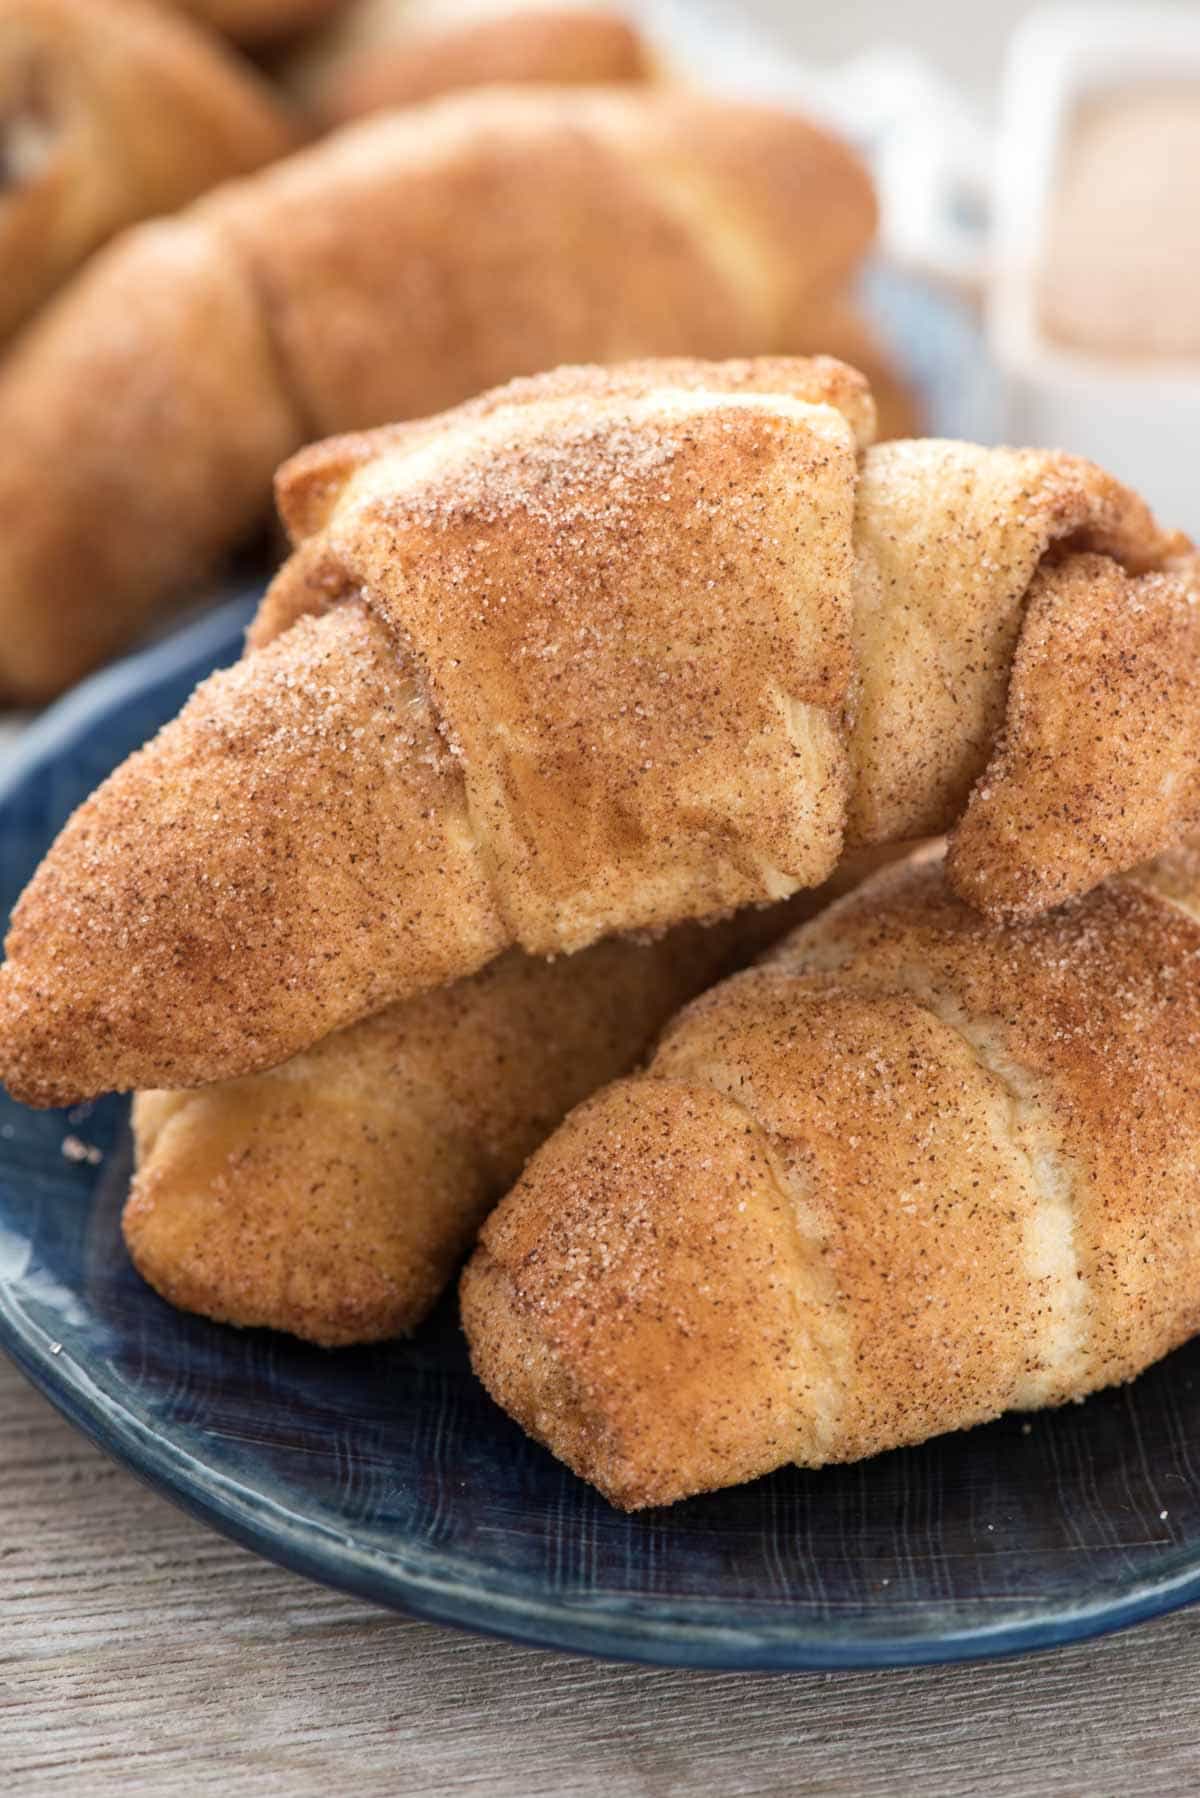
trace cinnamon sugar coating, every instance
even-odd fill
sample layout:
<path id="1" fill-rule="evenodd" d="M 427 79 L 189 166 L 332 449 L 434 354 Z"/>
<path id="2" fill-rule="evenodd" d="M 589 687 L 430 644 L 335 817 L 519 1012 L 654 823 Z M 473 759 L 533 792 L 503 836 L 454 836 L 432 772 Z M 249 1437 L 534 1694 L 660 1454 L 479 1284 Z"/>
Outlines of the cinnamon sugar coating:
<path id="1" fill-rule="evenodd" d="M 619 1083 L 574 1111 L 489 1220 L 462 1280 L 463 1316 L 477 1373 L 524 1427 L 623 1508 L 665 1503 L 795 1462 L 811 1466 L 866 1456 L 1021 1408 L 1060 1403 L 1135 1374 L 1200 1328 L 1200 893 L 1195 852 L 1183 852 L 1108 883 L 1060 910 L 1015 926 L 990 925 L 951 894 L 936 857 L 882 875 L 796 932 L 756 969 L 717 986 L 681 1014 L 643 1077 Z"/>
<path id="2" fill-rule="evenodd" d="M 1041 569 L 1030 588 L 1025 623 L 1013 662 L 1004 727 L 985 777 L 977 783 L 955 835 L 950 861 L 952 880 L 961 894 L 996 915 L 1023 916 L 1085 889 L 1108 870 L 1135 864 L 1200 820 L 1200 787 L 1194 747 L 1200 710 L 1200 563 L 1194 555 L 1171 559 L 1159 570 L 1130 577 L 1108 556 L 1075 555 Z M 1061 838 L 1056 852 L 1048 852 L 1051 832 Z"/>
<path id="3" fill-rule="evenodd" d="M 804 894 L 787 904 L 711 926 L 684 925 L 654 941 L 613 940 L 551 963 L 510 952 L 470 979 L 418 996 L 328 1038 L 272 1072 L 191 1091 L 140 1093 L 132 1110 L 138 1165 L 122 1223 L 131 1255 L 145 1278 L 170 1302 L 228 1323 L 271 1326 L 328 1346 L 385 1339 L 415 1328 L 446 1284 L 488 1209 L 517 1176 L 524 1161 L 576 1102 L 629 1067 L 679 1005 L 820 905 L 820 896 Z"/>
<path id="4" fill-rule="evenodd" d="M 1197 648 L 1196 563 L 1131 494 L 1090 465 L 1060 454 L 919 442 L 867 447 L 873 415 L 863 381 L 836 362 L 769 360 L 715 364 L 674 361 L 572 371 L 514 384 L 443 418 L 316 446 L 283 472 L 280 503 L 299 548 L 268 599 L 247 660 L 204 686 L 178 720 L 107 782 L 67 826 L 15 911 L 0 987 L 0 1069 L 16 1095 L 45 1104 L 116 1086 L 190 1085 L 271 1065 L 393 1000 L 470 972 L 513 942 L 539 954 L 777 899 L 826 879 L 845 847 L 903 841 L 951 827 L 974 791 L 963 841 L 952 846 L 951 878 L 980 908 L 1020 916 L 1176 840 L 1196 818 L 1196 743 L 1188 725 Z M 1088 703 L 1055 710 L 1050 672 L 1061 666 Z"/>

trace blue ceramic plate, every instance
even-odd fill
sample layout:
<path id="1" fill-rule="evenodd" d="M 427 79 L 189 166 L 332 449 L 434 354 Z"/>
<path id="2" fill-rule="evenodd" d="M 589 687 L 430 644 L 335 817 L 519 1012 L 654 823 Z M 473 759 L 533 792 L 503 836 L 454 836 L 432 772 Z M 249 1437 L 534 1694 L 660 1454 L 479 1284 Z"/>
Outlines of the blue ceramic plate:
<path id="1" fill-rule="evenodd" d="M 562 1647 L 678 1664 L 746 1668 L 833 1667 L 956 1658 L 1052 1644 L 1145 1617 L 1200 1594 L 1200 1344 L 1171 1358 L 1132 1387 L 1029 1421 L 1015 1419 L 846 1469 L 781 1473 L 741 1489 L 630 1519 L 619 1515 L 522 1435 L 473 1381 L 450 1301 L 410 1344 L 328 1354 L 262 1332 L 241 1333 L 176 1314 L 142 1283 L 126 1260 L 117 1226 L 130 1163 L 126 1102 L 111 1100 L 70 1113 L 33 1113 L 0 1098 L 0 1340 L 39 1387 L 98 1443 L 194 1513 L 277 1561 L 336 1586 L 432 1617 Z M 33 728 L 0 790 L 0 893 L 6 910 L 67 812 L 132 748 L 176 710 L 198 677 L 236 654 L 246 607 L 236 605 L 92 682 Z M 63 1154 L 66 1137 L 101 1151 L 97 1164 Z"/>
<path id="2" fill-rule="evenodd" d="M 743 1488 L 632 1518 L 620 1516 L 512 1426 L 471 1377 L 451 1297 L 411 1343 L 329 1355 L 262 1332 L 241 1333 L 174 1313 L 131 1270 L 118 1231 L 130 1160 L 126 1102 L 111 1099 L 73 1113 L 30 1113 L 0 1096 L 0 1342 L 51 1400 L 101 1446 L 202 1519 L 290 1568 L 382 1603 L 516 1638 L 609 1656 L 720 1668 L 828 1668 L 953 1659 L 1050 1645 L 1144 1618 L 1200 1595 L 1200 1341 L 1130 1387 L 1028 1422 L 1016 1419 L 860 1465 L 813 1474 L 790 1470 Z M 125 756 L 177 710 L 198 678 L 237 654 L 248 604 L 235 604 L 89 683 L 26 734 L 0 785 L 0 903 L 5 914 L 67 813 Z M 986 434 L 979 362 L 963 320 L 888 287 L 885 307 L 927 395 L 935 429 Z M 63 1154 L 66 1138 L 99 1152 L 96 1161 Z"/>

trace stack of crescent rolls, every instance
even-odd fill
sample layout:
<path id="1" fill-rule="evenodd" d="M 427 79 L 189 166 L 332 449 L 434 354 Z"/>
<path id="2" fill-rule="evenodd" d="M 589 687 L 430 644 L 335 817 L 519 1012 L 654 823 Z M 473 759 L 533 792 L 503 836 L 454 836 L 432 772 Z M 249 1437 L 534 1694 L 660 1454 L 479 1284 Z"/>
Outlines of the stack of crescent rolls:
<path id="1" fill-rule="evenodd" d="M 1200 1328 L 1200 554 L 1117 480 L 1069 453 L 921 439 L 915 403 L 853 295 L 877 222 L 870 175 L 850 148 L 806 117 L 685 90 L 625 17 L 602 6 L 439 6 L 404 0 L 8 0 L 0 32 L 0 703 L 43 701 L 132 640 L 264 532 L 273 491 L 289 544 L 234 667 L 216 675 L 71 817 L 15 908 L 0 976 L 0 1075 L 17 1100 L 51 1106 L 130 1089 L 136 1162 L 123 1228 L 135 1266 L 168 1301 L 228 1325 L 271 1327 L 331 1348 L 412 1332 L 456 1276 L 474 1370 L 511 1417 L 618 1507 L 661 1505 L 796 1463 L 820 1468 L 1128 1379 Z"/>
<path id="2" fill-rule="evenodd" d="M 0 1070 L 15 1097 L 54 1105 L 134 1086 L 138 1165 L 124 1224 L 136 1265 L 172 1301 L 234 1323 L 272 1325 L 333 1346 L 415 1328 L 484 1223 L 462 1281 L 462 1315 L 476 1372 L 520 1424 L 621 1507 L 661 1504 L 794 1463 L 842 1461 L 1130 1378 L 1200 1326 L 1200 863 L 1189 843 L 1200 831 L 1200 560 L 1126 488 L 1070 455 L 939 442 L 875 443 L 870 388 L 842 364 L 777 358 L 574 368 L 509 385 L 438 417 L 336 439 L 293 458 L 278 487 L 293 546 L 234 668 L 216 675 L 71 818 L 16 908 L 0 982 Z M 888 863 L 857 886 L 849 856 Z M 949 850 L 905 846 L 947 831 Z"/>

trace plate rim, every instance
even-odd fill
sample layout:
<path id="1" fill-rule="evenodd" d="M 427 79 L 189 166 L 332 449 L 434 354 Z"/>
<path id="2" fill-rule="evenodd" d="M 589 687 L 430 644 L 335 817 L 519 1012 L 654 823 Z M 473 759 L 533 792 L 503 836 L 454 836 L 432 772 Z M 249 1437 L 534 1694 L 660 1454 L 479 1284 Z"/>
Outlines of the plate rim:
<path id="1" fill-rule="evenodd" d="M 383 1551 L 368 1548 L 311 1517 L 290 1512 L 235 1476 L 221 1472 L 148 1425 L 90 1378 L 86 1366 L 60 1349 L 24 1310 L 13 1283 L 0 1278 L 0 1349 L 75 1428 L 137 1477 L 204 1524 L 285 1569 L 389 1609 L 522 1644 L 601 1658 L 697 1670 L 764 1672 L 861 1670 L 985 1659 L 1059 1647 L 1151 1619 L 1200 1598 L 1200 1540 L 1192 1551 L 1191 1565 L 1166 1576 L 1143 1578 L 1124 1592 L 1075 1605 L 1031 1606 L 1027 1616 L 935 1634 L 912 1631 L 842 1637 L 788 1621 L 788 1607 L 781 1605 L 779 1626 L 768 1628 L 610 1608 L 552 1592 L 513 1594 L 487 1584 L 482 1572 L 473 1585 L 437 1567 L 437 1556 L 424 1552 L 424 1566 L 405 1566 Z M 245 593 L 172 635 L 98 673 L 41 715 L 10 750 L 0 777 L 1 809 L 58 754 L 135 694 L 233 646 L 248 618 Z"/>
<path id="2" fill-rule="evenodd" d="M 425 1568 L 399 1566 L 394 1558 L 360 1545 L 315 1520 L 288 1512 L 231 1475 L 220 1473 L 154 1430 L 92 1383 L 83 1364 L 37 1340 L 41 1333 L 13 1302 L 9 1285 L 0 1282 L 0 1349 L 71 1425 L 143 1482 L 211 1529 L 291 1572 L 394 1611 L 515 1643 L 598 1658 L 684 1669 L 756 1672 L 862 1671 L 990 1659 L 1051 1649 L 1120 1630 L 1178 1609 L 1200 1597 L 1200 1544 L 1195 1565 L 1166 1579 L 1146 1580 L 1120 1597 L 1036 1610 L 1029 1617 L 935 1635 L 913 1631 L 841 1638 L 789 1623 L 786 1605 L 774 1630 L 610 1610 L 552 1594 L 509 1594 L 438 1571 L 427 1554 Z"/>

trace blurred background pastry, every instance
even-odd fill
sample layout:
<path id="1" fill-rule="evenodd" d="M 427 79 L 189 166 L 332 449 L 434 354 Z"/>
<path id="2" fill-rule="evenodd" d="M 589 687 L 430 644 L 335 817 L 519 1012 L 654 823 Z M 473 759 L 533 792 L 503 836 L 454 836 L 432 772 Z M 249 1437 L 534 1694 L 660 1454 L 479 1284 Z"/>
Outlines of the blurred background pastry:
<path id="1" fill-rule="evenodd" d="M 0 513 L 14 520 L 0 562 L 0 692 L 11 701 L 46 698 L 123 645 L 142 624 L 215 568 L 269 512 L 272 474 L 283 458 L 314 437 L 432 413 L 514 376 L 567 363 L 686 353 L 715 357 L 818 350 L 830 334 L 852 330 L 841 295 L 870 246 L 877 212 L 869 175 L 851 149 L 792 110 L 731 103 L 664 87 L 481 89 L 367 120 L 110 246 L 0 362 Z"/>
<path id="2" fill-rule="evenodd" d="M 205 581 L 268 514 L 266 464 L 311 435 L 445 405 L 470 390 L 567 355 L 590 359 L 639 353 L 829 352 L 864 369 L 877 395 L 882 435 L 942 434 L 1072 448 L 1101 462 L 1194 530 L 1200 507 L 1182 441 L 1199 432 L 1200 177 L 1200 9 L 1058 6 L 999 0 L 965 32 L 949 32 L 942 0 L 917 0 L 896 19 L 869 0 L 820 14 L 772 0 L 698 7 L 685 0 L 527 0 L 7 0 L 0 18 L 0 501 L 17 524 L 0 578 L 8 657 L 29 666 L 8 681 L 7 698 L 42 699 L 119 647 L 172 597 Z M 277 227 L 252 221 L 258 199 L 229 201 L 255 251 L 222 251 L 206 304 L 165 328 L 187 351 L 187 376 L 154 349 L 191 276 L 201 223 L 189 213 L 177 239 L 118 245 L 90 282 L 80 265 L 133 222 L 186 208 L 201 194 L 369 111 L 404 117 L 438 94 L 497 85 L 578 98 L 579 132 L 591 131 L 589 86 L 625 92 L 632 107 L 672 91 L 706 92 L 798 113 L 853 150 L 877 191 L 880 231 L 796 289 L 787 318 L 764 323 L 761 263 L 739 259 L 747 222 L 740 197 L 721 200 L 706 269 L 737 271 L 743 320 L 729 342 L 682 322 L 628 329 L 628 289 L 643 280 L 646 238 L 612 231 L 620 184 L 537 221 L 548 185 L 564 193 L 579 156 L 543 150 L 541 169 L 477 176 L 437 202 L 456 219 L 458 261 L 488 253 L 496 291 L 487 357 L 463 352 L 458 275 L 430 244 L 428 212 L 322 193 L 302 150 L 286 229 L 321 262 L 302 276 Z M 764 256 L 804 266 L 855 222 L 857 202 L 837 180 L 790 216 L 780 160 L 766 180 L 780 192 Z M 246 366 L 293 332 L 303 310 L 303 340 L 284 352 L 274 399 L 236 397 Z M 32 610 L 10 595 L 53 593 L 56 657 L 21 642 Z M 709 152 L 701 139 L 669 174 L 678 224 Z M 434 116 L 409 128 L 414 160 L 444 161 L 446 138 Z M 585 319 L 564 291 L 588 263 L 596 300 Z M 36 492 L 13 473 L 25 446 L 45 475 Z M 196 457 L 196 412 L 223 422 Z M 38 316 L 63 281 L 71 288 L 52 318 Z M 221 521 L 195 531 L 219 487 Z M 549 311 L 576 327 L 538 337 Z M 232 328 L 228 295 L 240 286 L 244 313 Z M 375 289 L 369 305 L 350 297 L 358 280 Z M 172 531 L 154 495 L 170 489 Z"/>
<path id="3" fill-rule="evenodd" d="M 648 354 L 832 353 L 863 367 L 878 397 L 882 435 L 916 434 L 925 422 L 885 318 L 868 316 L 857 288 L 877 217 L 870 173 L 851 147 L 797 106 L 732 105 L 696 91 L 724 70 L 690 71 L 643 7 L 454 4 L 452 0 L 207 0 L 12 0 L 0 17 L 0 105 L 6 178 L 0 202 L 0 512 L 13 521 L 0 562 L 0 699 L 43 701 L 121 647 L 168 606 L 205 583 L 269 516 L 270 480 L 276 464 L 310 438 L 435 411 L 504 379 L 569 360 L 604 361 Z M 360 111 L 386 115 L 360 135 L 321 134 Z M 456 88 L 474 92 L 423 113 L 421 103 Z M 152 230 L 127 228 L 170 213 Z"/>
<path id="4" fill-rule="evenodd" d="M 414 104 L 460 86 L 539 82 L 564 85 L 650 80 L 657 64 L 648 44 L 625 11 L 600 6 L 451 4 L 448 0 L 361 0 L 343 10 L 282 68 L 283 77 L 318 117 L 331 124 L 390 106 Z"/>
<path id="5" fill-rule="evenodd" d="M 298 134 L 285 102 L 256 71 L 188 21 L 135 0 L 7 0 L 0 12 L 0 341 L 40 305 L 85 257 L 124 226 L 183 205 L 221 180 L 253 170 L 296 145 Z"/>

